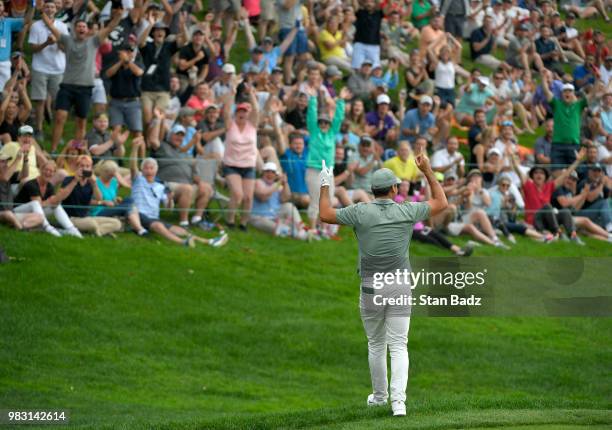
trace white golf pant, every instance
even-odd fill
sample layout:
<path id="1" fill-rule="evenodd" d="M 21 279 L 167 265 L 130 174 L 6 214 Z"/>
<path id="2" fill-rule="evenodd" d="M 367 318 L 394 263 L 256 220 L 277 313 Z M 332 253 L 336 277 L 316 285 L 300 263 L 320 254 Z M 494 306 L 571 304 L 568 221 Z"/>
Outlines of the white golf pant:
<path id="1" fill-rule="evenodd" d="M 410 321 L 410 316 L 386 316 L 384 311 L 376 312 L 362 310 L 361 317 L 368 340 L 368 358 L 374 397 L 375 401 L 386 402 L 389 396 L 388 390 L 387 367 L 387 346 L 388 346 L 391 359 L 391 374 L 390 393 L 391 401 L 397 400 L 405 402 L 408 379 L 409 361 L 407 344 Z"/>
<path id="2" fill-rule="evenodd" d="M 53 215 L 60 225 L 65 229 L 71 229 L 75 227 L 62 206 L 58 205 L 54 207 L 45 207 L 43 208 L 39 201 L 34 200 L 18 206 L 13 209 L 16 214 L 32 213 L 36 213 L 43 216 L 43 227 L 45 230 L 49 228 L 50 224 L 46 217 L 52 215 Z"/>

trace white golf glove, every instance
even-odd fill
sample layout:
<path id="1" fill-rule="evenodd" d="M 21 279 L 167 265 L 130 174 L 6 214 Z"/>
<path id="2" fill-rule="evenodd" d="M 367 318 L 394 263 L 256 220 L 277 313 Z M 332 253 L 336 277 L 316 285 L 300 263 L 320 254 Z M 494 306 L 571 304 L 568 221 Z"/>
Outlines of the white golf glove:
<path id="1" fill-rule="evenodd" d="M 326 164 L 324 159 L 322 162 L 322 169 L 319 176 L 320 182 L 320 186 L 323 187 L 327 186 L 327 187 L 331 186 L 332 182 L 334 179 L 333 172 L 333 168 L 328 168 L 327 169 Z"/>

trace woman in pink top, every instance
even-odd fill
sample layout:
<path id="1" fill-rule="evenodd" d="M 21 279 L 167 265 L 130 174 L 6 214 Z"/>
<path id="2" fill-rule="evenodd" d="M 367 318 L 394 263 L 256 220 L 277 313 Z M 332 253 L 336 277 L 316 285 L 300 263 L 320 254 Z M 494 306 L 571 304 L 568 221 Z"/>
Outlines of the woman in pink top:
<path id="1" fill-rule="evenodd" d="M 231 194 L 227 219 L 227 226 L 232 229 L 235 225 L 235 210 L 242 204 L 243 213 L 240 218 L 240 229 L 246 231 L 249 215 L 252 207 L 255 181 L 255 170 L 258 152 L 257 147 L 258 106 L 255 92 L 249 84 L 244 91 L 250 96 L 250 102 L 239 103 L 236 107 L 234 117 L 230 114 L 232 104 L 228 99 L 224 106 L 224 119 L 226 127 L 225 150 L 223 161 L 223 171 Z"/>

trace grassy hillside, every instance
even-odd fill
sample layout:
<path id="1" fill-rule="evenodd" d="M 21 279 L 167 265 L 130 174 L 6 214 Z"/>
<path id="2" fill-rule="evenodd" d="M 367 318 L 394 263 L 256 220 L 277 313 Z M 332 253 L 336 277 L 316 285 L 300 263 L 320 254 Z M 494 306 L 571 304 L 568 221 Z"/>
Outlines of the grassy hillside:
<path id="1" fill-rule="evenodd" d="M 536 424 L 576 424 L 611 424 L 609 372 L 612 320 L 601 318 L 413 318 L 410 334 L 409 420 L 387 422 L 388 409 L 368 410 L 363 406 L 370 390 L 366 343 L 357 309 L 358 283 L 354 271 L 356 245 L 349 230 L 343 230 L 343 240 L 308 244 L 268 237 L 255 232 L 233 234 L 226 248 L 191 250 L 127 234 L 119 240 L 55 238 L 40 233 L 23 234 L 0 228 L 0 243 L 14 259 L 0 270 L 0 408 L 65 408 L 71 411 L 72 424 L 92 428 L 241 428 L 318 427 L 347 428 L 444 428 Z M 609 245 L 590 241 L 585 249 L 561 243 L 544 246 L 521 241 L 512 254 L 537 257 L 553 255 L 609 256 Z M 412 248 L 413 255 L 442 255 L 442 251 L 416 244 Z M 478 255 L 504 255 L 495 250 L 479 248 Z"/>

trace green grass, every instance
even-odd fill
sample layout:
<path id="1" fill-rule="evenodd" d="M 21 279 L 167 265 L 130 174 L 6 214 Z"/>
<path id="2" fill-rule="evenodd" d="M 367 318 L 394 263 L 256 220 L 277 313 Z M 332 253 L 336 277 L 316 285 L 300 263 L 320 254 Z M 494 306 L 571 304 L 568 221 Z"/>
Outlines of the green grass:
<path id="1" fill-rule="evenodd" d="M 120 239 L 56 239 L 41 233 L 22 234 L 0 227 L 0 242 L 15 260 L 0 269 L 0 408 L 69 408 L 72 424 L 82 428 L 162 428 L 166 429 L 225 428 L 475 428 L 505 425 L 611 425 L 609 370 L 612 320 L 603 318 L 413 318 L 410 333 L 409 419 L 388 420 L 388 409 L 368 410 L 363 405 L 370 390 L 366 343 L 357 309 L 358 281 L 354 272 L 356 244 L 349 229 L 343 229 L 343 240 L 306 244 L 295 241 L 271 238 L 257 232 L 233 233 L 226 248 L 191 250 L 125 233 Z M 609 255 L 609 245 L 591 240 L 584 249 L 561 243 L 544 246 L 521 240 L 511 255 L 538 257 L 557 255 L 598 256 Z M 447 255 L 444 251 L 415 243 L 410 254 L 428 256 Z M 497 250 L 478 248 L 477 255 L 501 255 Z"/>

